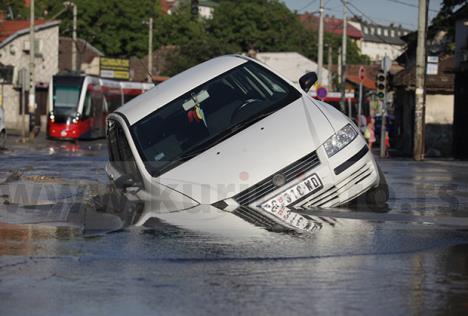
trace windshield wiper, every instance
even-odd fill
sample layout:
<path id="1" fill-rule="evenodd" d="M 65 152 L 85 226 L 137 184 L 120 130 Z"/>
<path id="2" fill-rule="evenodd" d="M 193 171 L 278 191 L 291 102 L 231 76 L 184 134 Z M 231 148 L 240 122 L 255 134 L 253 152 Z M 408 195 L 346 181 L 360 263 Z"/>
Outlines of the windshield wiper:
<path id="1" fill-rule="evenodd" d="M 273 109 L 275 110 L 268 111 L 265 113 L 260 114 L 249 119 L 245 121 L 240 122 L 236 124 L 229 128 L 229 131 L 234 132 L 236 132 L 246 127 L 251 125 L 260 120 L 268 116 L 277 110 L 278 109 Z M 231 132 L 230 135 L 232 134 Z"/>

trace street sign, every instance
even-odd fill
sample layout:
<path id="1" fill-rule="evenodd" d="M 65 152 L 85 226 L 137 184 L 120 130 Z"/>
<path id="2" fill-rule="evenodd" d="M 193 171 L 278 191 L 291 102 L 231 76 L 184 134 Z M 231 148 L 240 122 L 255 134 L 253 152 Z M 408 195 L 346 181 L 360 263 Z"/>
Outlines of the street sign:
<path id="1" fill-rule="evenodd" d="M 359 74 L 359 78 L 361 82 L 364 81 L 365 77 L 365 68 L 362 66 L 360 66 L 358 76 Z"/>
<path id="2" fill-rule="evenodd" d="M 128 80 L 130 76 L 129 75 L 129 59 L 106 58 L 102 57 L 100 59 L 100 76 L 106 78 Z"/>
<path id="3" fill-rule="evenodd" d="M 23 91 L 29 91 L 30 82 L 30 78 L 28 69 L 24 68 L 22 68 L 18 71 L 17 84 Z"/>
<path id="4" fill-rule="evenodd" d="M 326 88 L 324 87 L 319 87 L 317 90 L 317 97 L 322 98 L 320 99 L 324 99 L 327 95 L 328 92 Z"/>
<path id="5" fill-rule="evenodd" d="M 362 109 L 362 105 L 363 95 L 362 97 L 363 91 L 363 82 L 365 79 L 365 68 L 361 65 L 359 69 L 359 74 L 358 72 L 360 82 L 359 87 L 359 93 L 358 112 L 358 117 L 360 121 L 361 119 Z"/>
<path id="6" fill-rule="evenodd" d="M 385 72 L 389 72 L 390 68 L 391 68 L 392 62 L 390 58 L 386 55 L 383 59 L 381 65 L 382 70 Z"/>
<path id="7" fill-rule="evenodd" d="M 437 75 L 438 73 L 438 67 L 439 57 L 437 56 L 427 56 L 426 73 L 428 75 Z"/>

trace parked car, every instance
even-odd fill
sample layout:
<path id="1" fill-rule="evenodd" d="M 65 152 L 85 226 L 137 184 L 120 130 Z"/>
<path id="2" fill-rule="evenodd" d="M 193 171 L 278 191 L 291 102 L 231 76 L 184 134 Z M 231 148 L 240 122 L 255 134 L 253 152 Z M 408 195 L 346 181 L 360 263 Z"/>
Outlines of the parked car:
<path id="1" fill-rule="evenodd" d="M 133 192 L 143 198 L 159 200 L 161 210 L 181 210 L 201 204 L 210 204 L 227 211 L 232 211 L 242 206 L 257 208 L 272 216 L 288 217 L 291 213 L 284 210 L 295 208 L 330 207 L 342 205 L 365 193 L 370 203 L 386 203 L 388 192 L 384 178 L 358 129 L 352 121 L 328 104 L 313 99 L 307 93 L 318 77 L 313 72 L 300 77 L 300 88 L 256 60 L 244 56 L 230 55 L 215 58 L 182 72 L 122 106 L 108 116 L 107 123 L 109 161 L 105 169 L 116 187 Z"/>
<path id="2" fill-rule="evenodd" d="M 0 148 L 4 148 L 6 143 L 6 137 L 7 137 L 5 125 L 5 115 L 3 107 L 0 107 Z"/>

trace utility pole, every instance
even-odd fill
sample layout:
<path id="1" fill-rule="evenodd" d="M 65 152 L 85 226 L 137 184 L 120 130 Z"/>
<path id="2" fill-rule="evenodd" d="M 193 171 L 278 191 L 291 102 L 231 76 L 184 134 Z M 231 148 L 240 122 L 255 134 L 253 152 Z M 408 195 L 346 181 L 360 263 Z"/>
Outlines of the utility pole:
<path id="1" fill-rule="evenodd" d="M 320 0 L 320 15 L 319 24 L 318 45 L 318 70 L 317 72 L 318 82 L 321 86 L 322 83 L 323 70 L 323 39 L 324 33 L 323 35 L 324 19 L 324 0 Z"/>
<path id="2" fill-rule="evenodd" d="M 387 128 L 386 127 L 387 107 L 388 99 L 388 87 L 387 89 L 388 83 L 388 72 L 391 66 L 391 60 L 386 54 L 382 62 L 382 68 L 384 72 L 384 78 L 385 83 L 384 90 L 384 95 L 381 110 L 381 121 L 380 144 L 380 157 L 385 159 L 386 155 L 386 150 L 385 146 L 386 132 Z"/>
<path id="3" fill-rule="evenodd" d="M 77 63 L 77 4 L 71 1 L 66 1 L 62 4 L 65 6 L 65 9 L 69 9 L 71 6 L 72 10 L 73 17 L 72 36 L 71 58 L 71 67 L 72 72 L 76 72 L 78 70 Z M 58 16 L 57 14 L 55 17 Z"/>
<path id="4" fill-rule="evenodd" d="M 424 143 L 425 107 L 424 86 L 425 88 L 426 54 L 425 50 L 426 42 L 426 29 L 427 7 L 426 0 L 419 0 L 418 29 L 416 59 L 416 73 L 415 82 L 416 86 L 415 95 L 415 116 L 414 139 L 414 147 L 413 156 L 416 161 L 420 161 L 424 159 L 424 149 L 425 145 Z"/>
<path id="5" fill-rule="evenodd" d="M 346 77 L 346 64 L 347 42 L 347 10 L 348 0 L 344 0 L 343 3 L 343 18 L 342 51 L 342 56 L 341 54 L 342 60 L 341 65 L 342 69 L 341 74 L 342 77 L 341 82 L 341 94 L 340 107 L 343 112 L 345 109 L 345 99 Z"/>
<path id="6" fill-rule="evenodd" d="M 332 88 L 332 82 L 333 80 L 331 68 L 332 66 L 332 49 L 331 45 L 328 45 L 328 91 L 332 91 L 331 86 Z"/>
<path id="7" fill-rule="evenodd" d="M 72 43 L 72 71 L 75 72 L 77 71 L 77 22 L 77 5 L 74 3 L 72 3 L 73 7 L 73 24 Z"/>
<path id="8" fill-rule="evenodd" d="M 338 47 L 337 62 L 337 78 L 338 84 L 341 90 L 342 76 L 342 58 L 341 47 Z"/>
<path id="9" fill-rule="evenodd" d="M 153 82 L 152 79 L 152 71 L 153 65 L 152 67 L 153 57 L 153 18 L 151 17 L 150 16 L 148 24 L 149 28 L 148 43 L 148 71 L 147 81 L 149 82 Z"/>
<path id="10" fill-rule="evenodd" d="M 35 31 L 35 22 L 34 9 L 35 3 L 34 5 L 34 0 L 30 0 L 30 30 L 29 39 L 30 45 L 29 54 L 30 52 L 29 61 L 30 85 L 29 93 L 28 108 L 30 115 L 30 127 L 32 127 L 30 133 L 30 140 L 33 140 L 34 136 L 35 118 L 34 112 L 36 108 L 35 101 Z"/>

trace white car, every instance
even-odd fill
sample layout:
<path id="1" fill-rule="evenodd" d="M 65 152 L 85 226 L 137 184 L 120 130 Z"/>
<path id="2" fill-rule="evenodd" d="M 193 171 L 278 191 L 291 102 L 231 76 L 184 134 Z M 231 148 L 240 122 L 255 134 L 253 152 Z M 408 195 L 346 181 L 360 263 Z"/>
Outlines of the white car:
<path id="1" fill-rule="evenodd" d="M 157 207 L 160 211 L 172 211 L 186 209 L 199 205 L 211 205 L 226 211 L 233 211 L 241 207 L 254 208 L 273 216 L 287 216 L 285 210 L 294 208 L 333 207 L 344 204 L 364 194 L 369 202 L 386 203 L 388 191 L 384 178 L 358 129 L 352 121 L 328 104 L 314 100 L 307 93 L 316 80 L 316 73 L 308 73 L 301 78 L 299 87 L 259 62 L 246 56 L 230 55 L 214 58 L 177 75 L 127 103 L 108 116 L 107 125 L 109 156 L 106 172 L 116 187 L 134 193 L 143 199 L 151 199 L 159 203 Z"/>
<path id="2" fill-rule="evenodd" d="M 4 111 L 3 107 L 0 107 L 0 148 L 4 148 L 6 143 L 6 139 L 7 135 L 6 136 L 5 119 Z"/>

